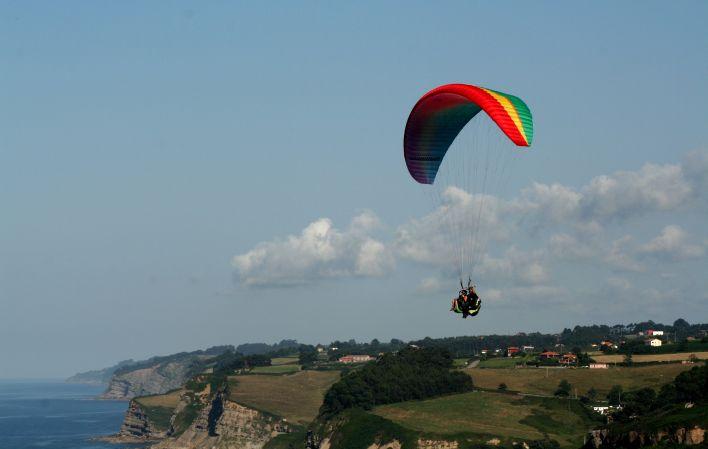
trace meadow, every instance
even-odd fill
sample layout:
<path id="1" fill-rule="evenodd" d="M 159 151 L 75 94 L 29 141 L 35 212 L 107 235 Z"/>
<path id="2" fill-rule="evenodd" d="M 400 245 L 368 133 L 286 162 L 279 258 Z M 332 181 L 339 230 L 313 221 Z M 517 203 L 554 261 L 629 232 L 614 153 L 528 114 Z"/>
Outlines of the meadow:
<path id="1" fill-rule="evenodd" d="M 675 361 L 690 360 L 691 356 L 695 356 L 699 359 L 708 359 L 708 351 L 691 353 L 689 352 L 683 353 L 655 354 L 641 354 L 633 355 L 632 359 L 634 363 L 649 362 L 660 362 Z M 593 355 L 592 357 L 596 362 L 603 363 L 620 363 L 624 361 L 625 356 L 621 354 L 610 354 L 608 355 Z"/>
<path id="2" fill-rule="evenodd" d="M 230 391 L 229 399 L 252 408 L 283 417 L 293 423 L 306 424 L 312 421 L 317 415 L 325 393 L 330 386 L 340 378 L 340 373 L 336 371 L 311 371 L 307 370 L 297 372 L 293 374 L 276 376 L 272 375 L 245 375 L 229 377 Z"/>
<path id="3" fill-rule="evenodd" d="M 179 389 L 160 395 L 154 395 L 135 398 L 135 400 L 148 417 L 155 427 L 161 430 L 165 430 L 169 427 L 171 417 L 175 408 L 178 404 L 181 396 L 185 390 Z"/>
<path id="4" fill-rule="evenodd" d="M 475 386 L 490 389 L 496 389 L 500 383 L 505 383 L 509 390 L 542 395 L 553 395 L 560 381 L 564 379 L 571 383 L 573 394 L 584 395 L 592 387 L 597 391 L 600 397 L 604 397 L 613 385 L 620 385 L 626 390 L 636 389 L 648 386 L 656 388 L 663 384 L 671 381 L 681 372 L 691 368 L 692 365 L 674 364 L 633 367 L 610 367 L 606 369 L 570 368 L 548 368 L 484 369 L 474 368 L 465 370 L 473 379 Z"/>
<path id="5" fill-rule="evenodd" d="M 470 434 L 496 436 L 506 439 L 512 438 L 532 440 L 542 439 L 548 437 L 556 440 L 564 447 L 579 447 L 582 443 L 583 434 L 597 422 L 585 412 L 577 401 L 551 398 L 524 397 L 517 395 L 478 391 L 459 394 L 421 401 L 413 401 L 376 407 L 373 413 L 410 429 L 426 433 L 451 436 Z"/>

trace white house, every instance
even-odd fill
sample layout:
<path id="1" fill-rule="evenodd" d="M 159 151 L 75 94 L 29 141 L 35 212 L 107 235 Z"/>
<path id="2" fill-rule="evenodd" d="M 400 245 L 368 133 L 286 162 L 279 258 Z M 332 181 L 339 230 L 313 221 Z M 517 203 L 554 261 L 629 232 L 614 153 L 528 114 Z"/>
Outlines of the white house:
<path id="1" fill-rule="evenodd" d="M 645 345 L 655 347 L 659 347 L 662 345 L 662 341 L 660 339 L 655 338 L 651 339 L 645 340 Z"/>
<path id="2" fill-rule="evenodd" d="M 647 330 L 646 333 L 647 336 L 662 336 L 664 335 L 664 331 L 660 330 Z"/>

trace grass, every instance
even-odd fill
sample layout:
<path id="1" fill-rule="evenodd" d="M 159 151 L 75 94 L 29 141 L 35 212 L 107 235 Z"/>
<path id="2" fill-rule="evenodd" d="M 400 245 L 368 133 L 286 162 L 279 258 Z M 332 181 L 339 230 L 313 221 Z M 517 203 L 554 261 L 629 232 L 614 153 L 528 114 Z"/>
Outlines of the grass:
<path id="1" fill-rule="evenodd" d="M 291 374 L 300 371 L 300 365 L 285 364 L 281 365 L 265 366 L 258 367 L 254 367 L 251 371 L 251 373 L 258 374 Z"/>
<path id="2" fill-rule="evenodd" d="M 375 409 L 373 413 L 410 429 L 431 434 L 454 436 L 466 433 L 529 440 L 537 440 L 546 438 L 555 439 L 564 447 L 579 447 L 582 443 L 585 432 L 596 423 L 588 417 L 578 401 L 550 398 L 523 397 L 515 395 L 476 391 L 475 392 L 453 395 L 422 401 L 414 401 L 382 406 Z"/>
<path id="3" fill-rule="evenodd" d="M 457 368 L 463 368 L 467 366 L 469 359 L 467 358 L 457 358 L 453 360 L 453 366 Z"/>
<path id="4" fill-rule="evenodd" d="M 325 393 L 330 386 L 340 378 L 339 371 L 311 371 L 307 370 L 288 375 L 277 376 L 269 375 L 246 375 L 230 377 L 230 395 L 229 399 L 244 405 L 285 418 L 290 422 L 302 424 L 309 424 L 317 415 Z"/>
<path id="5" fill-rule="evenodd" d="M 485 360 L 480 361 L 478 368 L 512 368 L 518 363 L 522 362 L 524 358 L 514 358 L 503 357 L 499 358 L 492 358 Z"/>
<path id="6" fill-rule="evenodd" d="M 180 400 L 183 390 L 175 390 L 162 395 L 154 395 L 135 398 L 135 401 L 139 404 L 151 423 L 159 430 L 167 430 L 170 425 L 170 420 L 174 411 Z"/>
<path id="7" fill-rule="evenodd" d="M 600 397 L 604 397 L 613 385 L 620 385 L 626 390 L 636 389 L 644 387 L 658 387 L 673 380 L 681 372 L 691 368 L 691 365 L 671 364 L 627 368 L 623 367 L 611 367 L 607 369 L 530 368 L 508 369 L 469 369 L 464 371 L 472 376 L 475 386 L 483 388 L 496 389 L 500 383 L 505 383 L 510 390 L 533 394 L 552 395 L 562 379 L 566 379 L 571 384 L 573 393 L 577 390 L 578 395 L 584 395 L 592 386 L 599 393 Z"/>
<path id="8" fill-rule="evenodd" d="M 294 364 L 298 364 L 299 360 L 299 356 L 289 356 L 285 357 L 276 357 L 271 359 L 271 363 L 273 366 L 286 365 Z"/>
<path id="9" fill-rule="evenodd" d="M 632 358 L 633 362 L 658 362 L 677 361 L 688 360 L 693 355 L 700 359 L 708 359 L 708 351 L 701 352 L 693 352 L 662 354 L 641 354 L 633 355 Z M 597 355 L 592 357 L 596 362 L 603 363 L 620 363 L 624 361 L 625 355 L 621 354 L 610 354 L 608 355 Z"/>

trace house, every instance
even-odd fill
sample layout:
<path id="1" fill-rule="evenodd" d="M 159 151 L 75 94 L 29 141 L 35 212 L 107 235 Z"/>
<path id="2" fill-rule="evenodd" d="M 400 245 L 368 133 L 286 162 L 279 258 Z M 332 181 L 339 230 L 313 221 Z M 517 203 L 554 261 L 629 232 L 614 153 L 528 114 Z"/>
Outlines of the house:
<path id="1" fill-rule="evenodd" d="M 347 355 L 342 357 L 337 360 L 341 363 L 349 364 L 356 363 L 363 363 L 368 362 L 375 359 L 368 355 Z"/>
<path id="2" fill-rule="evenodd" d="M 645 345 L 655 347 L 659 347 L 662 345 L 662 341 L 659 339 L 654 338 L 652 339 L 645 340 Z"/>
<path id="3" fill-rule="evenodd" d="M 645 332 L 645 335 L 650 336 L 662 336 L 664 335 L 664 331 L 658 330 L 654 330 L 650 329 Z"/>
<path id="4" fill-rule="evenodd" d="M 512 357 L 521 351 L 520 350 L 518 347 L 508 347 L 506 353 L 507 351 L 507 357 Z"/>
<path id="5" fill-rule="evenodd" d="M 526 353 L 530 353 L 534 352 L 535 346 L 525 345 L 521 347 L 522 352 Z"/>
<path id="6" fill-rule="evenodd" d="M 563 355 L 559 361 L 560 364 L 569 365 L 576 364 L 577 362 L 577 358 L 576 354 L 568 353 Z"/>
<path id="7" fill-rule="evenodd" d="M 551 351 L 547 351 L 540 354 L 539 355 L 539 359 L 546 360 L 550 359 L 559 358 L 560 354 L 556 352 Z"/>
<path id="8" fill-rule="evenodd" d="M 602 415 L 604 415 L 608 413 L 610 409 L 610 407 L 608 406 L 593 406 L 593 411 Z"/>
<path id="9" fill-rule="evenodd" d="M 606 363 L 590 363 L 589 366 L 590 369 L 608 369 L 608 364 Z"/>

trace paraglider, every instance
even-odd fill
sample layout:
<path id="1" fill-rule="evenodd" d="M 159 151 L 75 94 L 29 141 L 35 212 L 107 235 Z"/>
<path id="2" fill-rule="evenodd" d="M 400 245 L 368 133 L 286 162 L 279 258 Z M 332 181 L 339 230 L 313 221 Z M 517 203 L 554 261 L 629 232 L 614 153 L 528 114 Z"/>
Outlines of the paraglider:
<path id="1" fill-rule="evenodd" d="M 497 91 L 467 84 L 447 84 L 435 88 L 421 97 L 412 109 L 406 124 L 403 143 L 406 166 L 412 178 L 422 185 L 435 185 L 442 164 L 451 146 L 466 125 L 483 110 L 508 140 L 518 147 L 529 147 L 533 140 L 533 120 L 528 106 L 518 97 Z M 457 173 L 457 181 L 448 185 L 458 190 L 438 192 L 437 199 L 462 190 L 471 198 L 475 198 L 474 207 L 445 207 L 441 216 L 448 221 L 449 233 L 456 236 L 456 241 L 450 245 L 457 254 L 458 271 L 461 280 L 465 272 L 465 263 L 471 272 L 483 253 L 483 243 L 480 231 L 487 192 L 487 182 L 490 171 L 503 166 L 489 144 L 471 146 L 480 159 L 486 156 L 484 160 L 474 161 L 474 154 L 468 155 L 466 151 L 461 151 L 462 162 L 450 164 L 449 173 Z M 457 298 L 453 299 L 451 311 L 462 314 L 463 318 L 478 315 L 482 303 L 470 279 L 466 289 L 460 280 L 461 289 Z"/>

